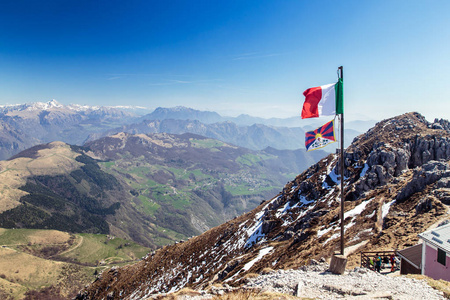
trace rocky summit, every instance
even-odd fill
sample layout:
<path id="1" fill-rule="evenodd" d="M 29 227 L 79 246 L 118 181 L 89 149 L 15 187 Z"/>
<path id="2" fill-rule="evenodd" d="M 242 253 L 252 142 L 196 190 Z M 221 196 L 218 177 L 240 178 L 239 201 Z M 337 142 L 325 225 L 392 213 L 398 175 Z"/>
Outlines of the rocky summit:
<path id="1" fill-rule="evenodd" d="M 288 183 L 279 194 L 263 203 L 253 210 L 187 241 L 164 247 L 147 255 L 139 263 L 103 272 L 98 279 L 78 295 L 78 299 L 145 299 L 157 294 L 177 291 L 185 287 L 203 289 L 217 283 L 240 287 L 252 273 L 261 274 L 271 270 L 296 269 L 309 264 L 312 259 L 326 261 L 340 246 L 339 198 L 340 192 L 339 160 L 337 154 L 330 154 Z M 418 234 L 448 218 L 448 206 L 450 202 L 450 130 L 448 121 L 436 119 L 434 123 L 427 122 L 419 113 L 408 113 L 378 123 L 366 133 L 357 137 L 345 151 L 344 195 L 345 199 L 345 251 L 348 257 L 347 269 L 359 266 L 359 252 L 401 249 L 418 243 Z"/>

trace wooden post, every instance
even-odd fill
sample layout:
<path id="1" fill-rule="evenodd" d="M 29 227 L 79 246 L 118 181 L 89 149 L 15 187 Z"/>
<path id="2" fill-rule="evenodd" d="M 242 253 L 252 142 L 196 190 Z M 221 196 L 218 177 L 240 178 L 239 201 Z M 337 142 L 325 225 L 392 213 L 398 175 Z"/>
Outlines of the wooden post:
<path id="1" fill-rule="evenodd" d="M 336 253 L 331 257 L 330 267 L 329 269 L 332 273 L 341 275 L 344 274 L 347 262 L 347 258 L 343 255 L 337 254 Z"/>

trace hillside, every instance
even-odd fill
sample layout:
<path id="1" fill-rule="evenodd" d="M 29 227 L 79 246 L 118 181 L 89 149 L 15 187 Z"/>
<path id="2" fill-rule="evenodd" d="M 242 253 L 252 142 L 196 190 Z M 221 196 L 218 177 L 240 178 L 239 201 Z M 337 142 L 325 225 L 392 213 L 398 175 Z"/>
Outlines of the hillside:
<path id="1" fill-rule="evenodd" d="M 0 192 L 2 196 L 0 200 L 0 227 L 7 228 L 54 229 L 77 233 L 81 232 L 110 234 L 133 240 L 146 245 L 151 245 L 151 229 L 140 214 L 132 207 L 128 200 L 130 194 L 113 176 L 103 171 L 95 160 L 83 153 L 80 148 L 71 146 L 61 142 L 54 142 L 47 144 L 36 146 L 20 153 L 7 161 L 0 161 Z M 131 226 L 132 220 L 141 221 Z"/>
<path id="2" fill-rule="evenodd" d="M 54 229 L 77 233 L 81 232 L 109 234 L 129 239 L 154 248 L 199 234 L 255 207 L 263 200 L 274 195 L 287 180 L 310 164 L 320 159 L 323 152 L 318 151 L 308 161 L 297 151 L 281 151 L 257 152 L 199 136 L 186 134 L 181 136 L 168 134 L 136 135 L 122 133 L 91 142 L 84 147 L 71 146 L 61 142 L 56 142 L 35 146 L 18 154 L 7 161 L 0 161 L 0 227 L 17 228 Z M 286 162 L 286 157 L 294 158 L 294 162 Z"/>
<path id="3" fill-rule="evenodd" d="M 93 234 L 74 234 L 53 230 L 17 229 L 0 229 L 0 299 L 34 299 L 38 296 L 42 299 L 57 299 L 74 297 L 77 291 L 86 284 L 94 279 L 96 274 L 106 268 L 132 262 L 143 256 L 150 250 L 131 241 L 105 235 Z"/>
<path id="4" fill-rule="evenodd" d="M 297 268 L 306 264 L 312 259 L 328 259 L 339 246 L 339 176 L 335 173 L 338 161 L 336 155 L 330 154 L 288 183 L 279 195 L 265 202 L 250 212 L 227 222 L 185 242 L 165 247 L 150 254 L 141 262 L 104 273 L 79 295 L 77 299 L 97 299 L 105 297 L 125 299 L 144 299 L 153 294 L 179 290 L 184 287 L 203 288 L 215 283 L 239 285 L 248 273 L 262 273 L 266 268 L 279 269 Z M 345 244 L 350 268 L 359 265 L 358 251 L 401 249 L 418 243 L 417 234 L 438 223 L 449 218 L 448 210 L 450 191 L 449 181 L 450 173 L 450 129 L 448 121 L 440 120 L 430 124 L 418 113 L 408 113 L 403 115 L 382 121 L 366 133 L 355 139 L 345 152 Z"/>
<path id="5" fill-rule="evenodd" d="M 296 170 L 305 169 L 310 161 L 317 161 L 322 153 L 318 152 L 316 158 L 306 159 L 295 151 L 287 151 L 295 157 L 294 163 L 287 164 L 284 159 L 286 152 L 280 153 L 258 152 L 235 146 L 216 140 L 192 134 L 177 135 L 161 133 L 144 135 L 119 133 L 113 136 L 104 138 L 86 144 L 90 154 L 106 162 L 102 164 L 105 170 L 131 187 L 130 193 L 135 196 L 132 201 L 135 208 L 147 214 L 151 220 L 164 228 L 169 229 L 183 235 L 178 238 L 196 235 L 212 227 L 222 223 L 255 207 L 263 200 L 274 195 Z"/>

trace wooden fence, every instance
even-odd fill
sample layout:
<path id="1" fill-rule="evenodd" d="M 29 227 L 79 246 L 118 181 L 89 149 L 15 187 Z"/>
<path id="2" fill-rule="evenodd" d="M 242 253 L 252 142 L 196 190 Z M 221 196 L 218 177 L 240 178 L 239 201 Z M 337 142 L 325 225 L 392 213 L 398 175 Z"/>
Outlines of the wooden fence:
<path id="1" fill-rule="evenodd" d="M 377 257 L 381 257 L 382 263 L 382 267 L 383 269 L 386 264 L 390 264 L 390 257 L 392 254 L 397 255 L 396 251 L 391 250 L 393 251 L 376 251 L 360 252 L 360 266 L 372 269 L 374 269 L 374 265 Z M 372 260 L 373 264 L 369 263 L 371 258 L 372 258 Z"/>

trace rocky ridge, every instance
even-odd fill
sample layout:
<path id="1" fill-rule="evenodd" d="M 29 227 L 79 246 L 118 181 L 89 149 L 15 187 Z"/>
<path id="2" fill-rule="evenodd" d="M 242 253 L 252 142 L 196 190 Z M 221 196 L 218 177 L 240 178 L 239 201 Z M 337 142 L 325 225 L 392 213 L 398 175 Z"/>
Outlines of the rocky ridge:
<path id="1" fill-rule="evenodd" d="M 137 264 L 105 272 L 89 287 L 79 294 L 79 299 L 99 299 L 109 297 L 113 299 L 145 299 L 155 294 L 171 292 L 187 287 L 202 289 L 214 283 L 225 283 L 232 286 L 239 286 L 245 282 L 244 277 L 250 273 L 262 273 L 264 269 L 295 269 L 305 265 L 313 259 L 328 259 L 339 246 L 339 188 L 340 176 L 336 174 L 339 162 L 336 155 L 330 154 L 288 183 L 280 194 L 248 213 L 210 230 L 185 242 L 165 247 L 150 254 Z M 344 163 L 346 167 L 344 182 L 345 204 L 345 244 L 349 260 L 348 267 L 352 268 L 359 265 L 358 251 L 401 249 L 418 243 L 418 234 L 443 219 L 448 219 L 448 198 L 450 191 L 447 186 L 450 152 L 450 134 L 445 121 L 439 120 L 429 123 L 418 113 L 409 113 L 377 123 L 374 128 L 356 138 L 346 150 Z"/>

